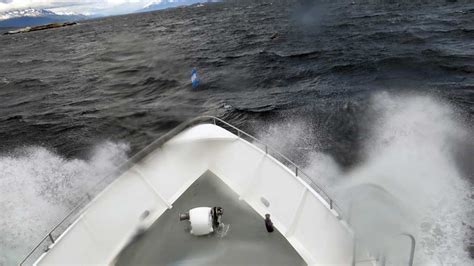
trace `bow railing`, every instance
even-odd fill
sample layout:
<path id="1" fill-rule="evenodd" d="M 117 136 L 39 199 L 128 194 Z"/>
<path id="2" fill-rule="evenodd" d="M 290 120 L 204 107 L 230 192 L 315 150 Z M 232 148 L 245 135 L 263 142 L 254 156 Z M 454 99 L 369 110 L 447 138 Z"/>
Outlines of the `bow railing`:
<path id="1" fill-rule="evenodd" d="M 342 211 L 334 201 L 320 185 L 316 184 L 312 178 L 303 171 L 303 169 L 277 150 L 250 134 L 223 120 L 213 116 L 200 116 L 191 119 L 180 124 L 153 142 L 137 153 L 121 166 L 113 173 L 102 178 L 94 187 L 94 191 L 99 192 L 114 178 L 119 176 L 156 149 L 160 147 L 170 139 L 187 129 L 197 124 L 212 123 L 235 133 L 238 137 L 248 141 L 259 147 L 262 151 L 276 159 L 294 172 L 295 176 L 299 177 L 322 197 L 338 219 L 342 220 Z M 80 216 L 92 199 L 91 195 L 87 194 L 79 202 L 58 224 L 51 229 L 29 253 L 25 257 L 20 263 L 20 265 L 25 265 L 29 262 L 33 263 L 38 258 L 45 252 L 56 242 L 58 237 Z"/>

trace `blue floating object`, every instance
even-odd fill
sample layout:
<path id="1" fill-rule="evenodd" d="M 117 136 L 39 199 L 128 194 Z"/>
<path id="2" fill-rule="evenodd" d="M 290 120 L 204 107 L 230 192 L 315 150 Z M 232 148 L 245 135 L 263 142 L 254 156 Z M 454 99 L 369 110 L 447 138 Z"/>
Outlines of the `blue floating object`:
<path id="1" fill-rule="evenodd" d="M 199 84 L 199 77 L 198 77 L 196 68 L 193 68 L 191 74 L 191 76 L 192 88 L 196 88 Z"/>

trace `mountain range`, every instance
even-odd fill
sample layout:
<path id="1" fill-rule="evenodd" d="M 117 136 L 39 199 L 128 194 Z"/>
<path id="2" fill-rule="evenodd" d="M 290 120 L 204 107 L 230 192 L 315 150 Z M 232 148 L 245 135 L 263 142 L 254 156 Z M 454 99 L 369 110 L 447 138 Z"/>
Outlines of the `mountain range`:
<path id="1" fill-rule="evenodd" d="M 62 22 L 82 20 L 84 19 L 101 16 L 99 13 L 94 16 L 88 16 L 80 14 L 59 14 L 47 9 L 43 9 L 27 8 L 28 9 L 12 10 L 0 13 L 0 28 L 14 28 L 39 25 L 57 22 Z M 220 0 L 157 0 L 148 4 L 141 9 L 130 12 L 146 12 L 163 9 L 206 2 L 217 2 Z"/>
<path id="2" fill-rule="evenodd" d="M 211 2 L 218 2 L 215 0 L 162 0 L 160 1 L 155 1 L 150 3 L 143 8 L 137 11 L 138 12 L 145 12 L 163 9 L 175 7 L 200 3 Z"/>
<path id="3" fill-rule="evenodd" d="M 21 27 L 38 25 L 56 22 L 75 21 L 87 18 L 88 17 L 84 15 L 72 14 L 58 14 L 49 10 L 45 9 L 39 9 L 27 8 L 29 9 L 17 10 L 12 10 L 0 13 L 0 27 L 9 27 L 7 28 Z"/>

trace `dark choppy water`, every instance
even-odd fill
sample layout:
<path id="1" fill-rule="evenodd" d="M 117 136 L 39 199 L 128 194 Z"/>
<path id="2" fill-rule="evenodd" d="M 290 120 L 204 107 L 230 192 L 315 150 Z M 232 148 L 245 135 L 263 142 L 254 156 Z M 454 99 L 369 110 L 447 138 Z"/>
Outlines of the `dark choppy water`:
<path id="1" fill-rule="evenodd" d="M 312 1 L 298 4 L 284 1 L 239 1 L 113 17 L 86 21 L 72 27 L 0 37 L 0 150 L 5 154 L 23 148 L 23 155 L 5 155 L 0 161 L 0 165 L 10 167 L 0 178 L 4 190 L 24 185 L 13 184 L 24 174 L 15 177 L 20 163 L 45 165 L 40 158 L 49 157 L 48 165 L 74 164 L 69 172 L 58 174 L 58 179 L 71 176 L 83 169 L 75 163 L 92 163 L 91 150 L 106 146 L 100 153 L 122 154 L 126 142 L 134 153 L 180 122 L 201 114 L 215 115 L 274 142 L 299 161 L 308 161 L 307 153 L 316 151 L 332 157 L 342 172 L 353 168 L 366 159 L 367 143 L 372 140 L 374 129 L 380 113 L 402 112 L 407 119 L 414 118 L 413 126 L 422 130 L 441 132 L 453 121 L 468 133 L 455 140 L 464 148 L 455 150 L 456 171 L 462 179 L 472 178 L 473 141 L 470 136 L 474 106 L 474 4 L 469 1 L 413 1 L 409 3 L 394 1 L 363 1 L 316 4 Z M 33 228 L 17 230 L 5 216 L 0 223 L 7 226 L 0 242 L 10 253 L 23 254 L 29 245 L 11 239 L 38 239 Z M 196 66 L 202 78 L 202 85 L 194 91 L 190 87 L 190 69 Z M 13 193 L 8 194 L 0 204 L 3 211 L 16 204 Z M 469 222 L 456 217 L 452 227 L 469 228 Z M 428 257 L 443 257 L 440 250 L 433 248 L 427 250 Z M 2 253 L 0 262 L 11 262 L 15 256 Z M 422 127 L 430 122 L 443 128 Z M 45 199 L 45 204 L 64 200 Z M 469 242 L 469 236 L 463 238 L 464 244 Z M 73 190 L 73 185 L 60 183 Z M 466 197 L 473 191 L 468 187 Z M 427 241 L 426 246 L 438 244 Z M 43 219 L 39 213 L 35 219 Z M 443 252 L 450 253 L 449 246 Z"/>

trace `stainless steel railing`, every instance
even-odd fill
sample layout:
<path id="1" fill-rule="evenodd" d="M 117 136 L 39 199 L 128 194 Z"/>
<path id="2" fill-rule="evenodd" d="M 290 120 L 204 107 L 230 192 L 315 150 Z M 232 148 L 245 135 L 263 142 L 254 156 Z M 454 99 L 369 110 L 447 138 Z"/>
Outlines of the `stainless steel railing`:
<path id="1" fill-rule="evenodd" d="M 335 210 L 335 216 L 342 221 L 342 211 L 321 186 L 316 184 L 299 166 L 275 149 L 248 133 L 219 118 L 211 116 L 200 116 L 184 122 L 183 122 L 153 142 L 137 153 L 126 162 L 119 167 L 116 172 L 103 178 L 94 186 L 95 188 L 103 186 L 106 181 L 110 181 L 111 176 L 118 176 L 127 170 L 154 150 L 161 146 L 173 137 L 177 135 L 186 129 L 195 125 L 209 122 L 220 126 L 236 133 L 238 137 L 252 142 L 259 145 L 261 150 L 274 157 L 289 168 L 294 171 L 295 176 L 299 177 L 320 195 L 326 202 L 331 210 Z M 49 232 L 26 256 L 19 264 L 24 266 L 28 261 L 39 258 L 40 255 L 48 250 L 52 243 L 53 245 L 57 239 L 82 213 L 91 200 L 90 196 L 86 195 L 79 202 L 57 225 L 52 228 Z"/>
<path id="2" fill-rule="evenodd" d="M 236 133 L 240 138 L 246 137 L 250 138 L 252 141 L 262 146 L 263 150 L 267 154 L 271 155 L 277 159 L 284 159 L 279 161 L 285 164 L 289 168 L 294 171 L 294 174 L 302 179 L 322 197 L 324 198 L 331 210 L 335 210 L 339 219 L 342 219 L 342 211 L 337 205 L 334 201 L 322 187 L 322 186 L 315 183 L 312 178 L 304 172 L 301 167 L 294 163 L 294 162 L 278 151 L 255 137 L 232 125 L 218 118 L 214 117 L 208 117 L 213 120 L 214 124 L 221 123 L 230 128 L 236 131 Z"/>

